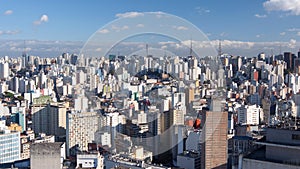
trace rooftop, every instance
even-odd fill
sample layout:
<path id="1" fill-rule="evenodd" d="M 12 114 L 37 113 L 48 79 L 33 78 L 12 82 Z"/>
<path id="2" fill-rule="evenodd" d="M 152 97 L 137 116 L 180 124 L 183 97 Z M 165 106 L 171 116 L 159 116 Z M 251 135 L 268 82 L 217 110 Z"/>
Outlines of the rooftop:
<path id="1" fill-rule="evenodd" d="M 266 156 L 266 146 L 262 146 L 262 147 L 256 150 L 243 158 L 246 159 L 250 159 L 260 161 L 272 162 L 273 163 L 286 164 L 298 166 L 300 166 L 300 163 L 298 162 L 293 162 L 291 161 L 289 162 L 281 160 L 275 160 L 267 159 Z"/>

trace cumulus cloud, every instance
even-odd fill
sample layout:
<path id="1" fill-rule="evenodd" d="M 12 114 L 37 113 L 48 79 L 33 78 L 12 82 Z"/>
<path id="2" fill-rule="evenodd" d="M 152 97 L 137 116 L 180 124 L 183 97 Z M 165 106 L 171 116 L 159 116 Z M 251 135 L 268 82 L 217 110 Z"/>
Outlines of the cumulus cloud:
<path id="1" fill-rule="evenodd" d="M 188 28 L 184 26 L 173 26 L 174 29 L 179 30 L 188 30 Z"/>
<path id="2" fill-rule="evenodd" d="M 32 40 L 28 40 L 25 42 L 26 44 L 26 51 L 30 53 L 27 54 L 32 55 L 44 57 L 55 57 L 61 55 L 63 52 L 76 53 L 78 54 L 84 43 L 79 41 L 48 41 Z M 12 57 L 17 57 L 21 56 L 23 51 L 24 51 L 24 42 L 23 40 L 8 40 L 0 39 L 0 56 L 4 56 L 6 55 Z"/>
<path id="3" fill-rule="evenodd" d="M 144 24 L 137 24 L 136 27 L 141 28 L 145 27 L 144 26 Z"/>
<path id="4" fill-rule="evenodd" d="M 96 50 L 94 51 L 98 52 L 102 51 L 102 48 L 96 48 Z"/>
<path id="5" fill-rule="evenodd" d="M 292 15 L 300 15 L 300 1 L 298 0 L 269 0 L 263 3 L 264 8 L 268 11 L 280 11 L 287 12 Z"/>
<path id="6" fill-rule="evenodd" d="M 124 13 L 120 13 L 116 14 L 116 17 L 119 18 L 134 18 L 139 16 L 143 16 L 144 14 L 140 12 L 128 12 Z"/>
<path id="7" fill-rule="evenodd" d="M 295 39 L 291 39 L 289 42 L 288 46 L 290 47 L 288 48 L 295 48 L 296 46 L 297 41 Z"/>
<path id="8" fill-rule="evenodd" d="M 11 10 L 6 10 L 4 13 L 4 15 L 10 15 L 14 12 Z"/>
<path id="9" fill-rule="evenodd" d="M 288 29 L 287 30 L 287 31 L 292 32 L 296 32 L 300 31 L 300 28 L 290 28 Z"/>
<path id="10" fill-rule="evenodd" d="M 40 19 L 33 22 L 34 25 L 39 25 L 43 23 L 44 22 L 48 22 L 49 20 L 48 16 L 44 14 L 44 15 L 41 16 Z"/>
<path id="11" fill-rule="evenodd" d="M 121 26 L 112 25 L 111 29 L 117 32 L 120 32 L 121 30 L 125 30 L 129 29 L 129 26 L 125 25 Z"/>
<path id="12" fill-rule="evenodd" d="M 211 11 L 208 9 L 206 9 L 201 7 L 197 7 L 195 8 L 197 12 L 201 15 L 206 13 L 210 13 Z"/>
<path id="13" fill-rule="evenodd" d="M 268 16 L 264 14 L 264 15 L 257 14 L 253 15 L 257 18 L 266 18 Z"/>
<path id="14" fill-rule="evenodd" d="M 224 37 L 228 36 L 228 34 L 224 32 L 220 33 L 221 38 L 222 37 Z"/>
<path id="15" fill-rule="evenodd" d="M 281 32 L 280 35 L 283 36 L 287 33 L 285 32 Z"/>
<path id="16" fill-rule="evenodd" d="M 0 30 L 0 35 L 14 35 L 20 33 L 20 31 L 16 30 L 5 30 L 7 31 Z"/>
<path id="17" fill-rule="evenodd" d="M 102 29 L 97 32 L 104 34 L 109 33 L 109 30 L 107 29 Z"/>
<path id="18" fill-rule="evenodd" d="M 156 19 L 157 17 L 158 19 L 164 17 L 162 16 L 166 14 L 166 13 L 159 11 L 155 12 L 149 12 L 147 13 L 154 14 L 156 15 Z"/>
<path id="19" fill-rule="evenodd" d="M 297 32 L 297 35 L 300 36 L 300 32 Z"/>

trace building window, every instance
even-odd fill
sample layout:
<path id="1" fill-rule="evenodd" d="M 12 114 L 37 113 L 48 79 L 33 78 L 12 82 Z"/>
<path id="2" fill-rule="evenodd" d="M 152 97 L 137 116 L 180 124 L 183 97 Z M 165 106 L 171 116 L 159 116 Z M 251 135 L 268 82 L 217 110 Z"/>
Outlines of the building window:
<path id="1" fill-rule="evenodd" d="M 300 134 L 292 134 L 292 139 L 295 140 L 300 140 Z"/>

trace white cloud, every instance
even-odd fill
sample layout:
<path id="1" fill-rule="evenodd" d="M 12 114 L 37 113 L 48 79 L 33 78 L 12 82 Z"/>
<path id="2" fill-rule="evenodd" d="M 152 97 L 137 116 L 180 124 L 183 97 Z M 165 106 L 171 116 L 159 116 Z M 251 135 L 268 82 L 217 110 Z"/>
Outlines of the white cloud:
<path id="1" fill-rule="evenodd" d="M 166 45 L 164 45 L 160 47 L 162 48 L 160 49 L 166 50 L 168 47 Z"/>
<path id="2" fill-rule="evenodd" d="M 140 12 L 128 12 L 124 13 L 120 13 L 116 14 L 116 17 L 119 18 L 134 18 L 139 16 L 143 16 L 144 14 Z"/>
<path id="3" fill-rule="evenodd" d="M 102 51 L 102 48 L 96 48 L 96 50 L 94 51 L 98 52 Z"/>
<path id="4" fill-rule="evenodd" d="M 289 12 L 289 14 L 294 15 L 300 15 L 300 1 L 298 0 L 269 0 L 263 3 L 264 8 L 268 11 L 280 11 Z"/>
<path id="5" fill-rule="evenodd" d="M 157 18 L 162 18 L 164 14 L 165 16 L 166 13 L 159 11 L 155 12 L 146 12 L 150 14 L 155 14 Z"/>
<path id="6" fill-rule="evenodd" d="M 173 26 L 174 29 L 179 30 L 188 30 L 188 28 L 184 26 Z"/>
<path id="7" fill-rule="evenodd" d="M 107 29 L 102 29 L 97 32 L 104 34 L 109 33 L 109 30 Z"/>
<path id="8" fill-rule="evenodd" d="M 254 16 L 258 18 L 266 18 L 268 16 L 264 14 L 265 15 L 255 14 Z"/>
<path id="9" fill-rule="evenodd" d="M 281 32 L 280 35 L 283 36 L 287 33 L 285 32 Z"/>
<path id="10" fill-rule="evenodd" d="M 7 31 L 0 30 L 0 35 L 14 35 L 20 33 L 20 31 L 16 30 L 5 30 Z"/>
<path id="11" fill-rule="evenodd" d="M 291 48 L 295 48 L 296 46 L 297 41 L 295 39 L 291 39 L 289 42 L 288 47 Z"/>
<path id="12" fill-rule="evenodd" d="M 145 27 L 144 26 L 144 24 L 137 24 L 136 27 L 141 28 Z"/>
<path id="13" fill-rule="evenodd" d="M 4 15 L 10 15 L 14 12 L 11 10 L 6 10 L 4 13 Z"/>
<path id="14" fill-rule="evenodd" d="M 222 42 L 221 40 L 222 47 L 229 48 L 244 49 L 248 49 L 252 48 L 255 44 L 255 42 L 236 41 L 228 40 L 223 40 Z M 219 40 L 214 40 L 216 41 L 212 41 L 210 42 L 216 46 L 219 44 Z"/>
<path id="15" fill-rule="evenodd" d="M 125 25 L 124 26 L 120 26 L 112 25 L 111 29 L 117 31 L 115 32 L 120 32 L 121 30 L 125 30 L 129 29 L 129 26 Z"/>
<path id="16" fill-rule="evenodd" d="M 257 36 L 256 34 L 256 38 L 259 38 L 263 35 L 258 34 Z"/>
<path id="17" fill-rule="evenodd" d="M 292 32 L 296 32 L 300 31 L 300 28 L 290 28 L 286 31 Z"/>
<path id="18" fill-rule="evenodd" d="M 201 15 L 206 13 L 210 13 L 211 11 L 208 9 L 206 9 L 201 7 L 197 7 L 195 8 L 197 12 Z"/>
<path id="19" fill-rule="evenodd" d="M 227 33 L 223 32 L 219 35 L 222 37 L 224 37 L 228 35 Z"/>
<path id="20" fill-rule="evenodd" d="M 39 25 L 44 22 L 48 22 L 49 20 L 48 16 L 44 14 L 44 15 L 41 16 L 40 19 L 33 22 L 34 25 Z"/>
<path id="21" fill-rule="evenodd" d="M 159 45 L 164 45 L 162 46 L 166 45 L 175 44 L 177 42 L 171 41 L 166 41 L 164 42 L 158 42 Z"/>
<path id="22" fill-rule="evenodd" d="M 300 32 L 297 32 L 297 35 L 300 36 Z"/>
<path id="23" fill-rule="evenodd" d="M 42 15 L 40 19 L 41 22 L 48 22 L 48 16 L 46 15 Z"/>

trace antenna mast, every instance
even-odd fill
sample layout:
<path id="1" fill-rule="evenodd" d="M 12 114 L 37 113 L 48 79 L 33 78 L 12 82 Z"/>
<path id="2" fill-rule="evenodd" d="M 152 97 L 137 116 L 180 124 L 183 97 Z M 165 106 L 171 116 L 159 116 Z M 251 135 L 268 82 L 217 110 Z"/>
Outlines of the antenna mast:
<path id="1" fill-rule="evenodd" d="M 146 44 L 146 57 L 148 57 L 148 44 Z"/>
<path id="2" fill-rule="evenodd" d="M 192 45 L 192 39 L 191 37 L 190 48 L 190 55 L 191 57 L 193 52 Z"/>
<path id="3" fill-rule="evenodd" d="M 222 55 L 222 51 L 221 40 L 219 40 L 218 56 L 220 57 Z"/>

